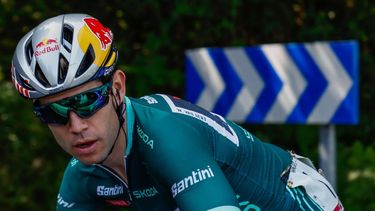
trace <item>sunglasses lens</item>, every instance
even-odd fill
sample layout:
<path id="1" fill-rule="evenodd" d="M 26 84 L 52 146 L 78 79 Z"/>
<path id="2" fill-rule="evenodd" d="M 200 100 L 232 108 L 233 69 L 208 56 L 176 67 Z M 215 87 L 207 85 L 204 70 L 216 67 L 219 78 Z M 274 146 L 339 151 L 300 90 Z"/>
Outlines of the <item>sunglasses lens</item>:
<path id="1" fill-rule="evenodd" d="M 109 100 L 109 90 L 111 86 L 111 82 L 104 85 L 80 94 L 60 100 L 60 101 L 44 105 L 34 106 L 34 112 L 41 121 L 46 124 L 66 124 L 68 121 L 69 111 L 73 111 L 82 118 L 88 118 L 92 116 L 96 112 L 107 104 Z"/>
<path id="2" fill-rule="evenodd" d="M 60 115 L 60 114 L 55 112 L 50 106 L 40 106 L 34 108 L 34 113 L 41 121 L 42 122 L 46 124 L 66 124 L 68 120 L 67 116 L 65 115 Z"/>
<path id="3" fill-rule="evenodd" d="M 80 117 L 84 118 L 88 118 L 90 117 L 103 107 L 108 103 L 109 99 L 108 94 L 107 96 L 96 93 L 90 93 L 86 96 L 86 101 L 83 101 L 82 104 L 76 104 L 75 109 L 73 109 Z"/>

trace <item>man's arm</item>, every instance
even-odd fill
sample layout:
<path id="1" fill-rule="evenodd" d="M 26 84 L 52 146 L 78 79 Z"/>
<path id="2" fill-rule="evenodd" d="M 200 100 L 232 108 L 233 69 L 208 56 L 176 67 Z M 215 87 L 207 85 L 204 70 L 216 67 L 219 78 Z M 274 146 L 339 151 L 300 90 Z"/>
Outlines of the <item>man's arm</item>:
<path id="1" fill-rule="evenodd" d="M 163 127 L 145 127 L 144 132 L 148 134 L 150 139 L 153 138 L 153 149 L 150 150 L 146 143 L 144 147 L 147 151 L 144 155 L 151 171 L 161 180 L 163 184 L 168 184 L 172 195 L 176 202 L 180 210 L 239 210 L 236 196 L 229 182 L 225 176 L 219 165 L 215 160 L 213 152 L 213 142 L 208 139 L 216 139 L 209 127 L 208 128 L 198 124 L 192 125 L 193 123 L 184 118 L 171 118 L 165 117 L 165 120 L 159 120 L 163 123 Z"/>

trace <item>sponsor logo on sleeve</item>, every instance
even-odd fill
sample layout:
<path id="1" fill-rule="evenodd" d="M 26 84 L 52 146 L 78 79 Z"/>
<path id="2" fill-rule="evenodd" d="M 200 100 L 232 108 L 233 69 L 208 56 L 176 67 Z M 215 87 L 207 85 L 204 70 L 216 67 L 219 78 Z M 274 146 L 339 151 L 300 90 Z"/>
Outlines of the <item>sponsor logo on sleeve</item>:
<path id="1" fill-rule="evenodd" d="M 148 104 L 155 104 L 159 102 L 154 98 L 150 96 L 144 96 L 139 99 L 143 99 L 146 100 Z"/>
<path id="2" fill-rule="evenodd" d="M 78 160 L 75 158 L 73 158 L 70 163 L 70 166 L 73 167 L 78 163 Z"/>
<path id="3" fill-rule="evenodd" d="M 243 201 L 239 198 L 241 197 L 240 195 L 236 195 L 236 197 L 239 201 L 239 205 L 241 208 L 241 210 L 248 210 L 261 211 L 261 210 L 257 205 L 253 204 L 246 200 L 247 201 Z"/>
<path id="4" fill-rule="evenodd" d="M 97 186 L 97 195 L 100 196 L 111 196 L 120 195 L 124 193 L 123 187 L 120 185 L 116 185 L 112 187 L 101 186 Z"/>
<path id="5" fill-rule="evenodd" d="M 150 138 L 149 135 L 148 135 L 143 131 L 141 127 L 137 125 L 137 133 L 140 139 L 147 145 L 152 149 L 153 149 L 154 142 L 153 139 Z"/>
<path id="6" fill-rule="evenodd" d="M 155 195 L 159 193 L 158 192 L 156 188 L 154 187 L 150 187 L 152 188 L 149 188 L 138 190 L 133 191 L 133 196 L 136 198 L 147 198 L 155 196 Z"/>
<path id="7" fill-rule="evenodd" d="M 57 202 L 59 206 L 66 208 L 71 208 L 76 204 L 73 202 L 69 202 L 63 199 L 63 198 L 59 193 L 57 197 Z"/>
<path id="8" fill-rule="evenodd" d="M 188 176 L 177 182 L 173 184 L 171 188 L 173 198 L 174 197 L 175 198 L 177 194 L 178 194 L 182 192 L 186 189 L 198 183 L 203 181 L 214 177 L 215 176 L 210 166 L 206 166 L 208 167 L 204 169 L 198 169 L 194 171 L 191 172 L 191 175 Z"/>

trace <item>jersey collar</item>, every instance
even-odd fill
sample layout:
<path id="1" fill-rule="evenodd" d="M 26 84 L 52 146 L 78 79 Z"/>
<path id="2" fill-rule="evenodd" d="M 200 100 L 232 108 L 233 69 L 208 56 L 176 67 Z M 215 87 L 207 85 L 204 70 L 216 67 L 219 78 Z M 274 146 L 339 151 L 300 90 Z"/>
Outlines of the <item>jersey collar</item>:
<path id="1" fill-rule="evenodd" d="M 128 156 L 130 153 L 132 147 L 133 137 L 133 132 L 135 120 L 134 111 L 131 105 L 131 102 L 129 98 L 125 96 L 126 108 L 126 118 L 127 136 L 127 145 L 126 149 L 125 156 Z"/>

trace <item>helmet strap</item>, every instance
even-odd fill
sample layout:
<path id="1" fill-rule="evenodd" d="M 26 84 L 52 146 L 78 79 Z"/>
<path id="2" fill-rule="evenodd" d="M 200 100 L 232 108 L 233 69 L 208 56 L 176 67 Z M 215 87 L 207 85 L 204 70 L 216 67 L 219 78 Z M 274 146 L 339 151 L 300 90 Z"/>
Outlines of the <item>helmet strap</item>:
<path id="1" fill-rule="evenodd" d="M 116 97 L 112 92 L 112 95 L 114 99 L 114 101 L 112 101 L 112 104 L 116 112 L 118 119 L 119 123 L 119 127 L 115 140 L 114 140 L 110 150 L 104 159 L 100 162 L 97 163 L 100 164 L 101 164 L 108 159 L 108 158 L 112 153 L 115 145 L 116 145 L 119 135 L 121 129 L 123 130 L 125 137 L 126 135 L 126 133 L 123 124 L 125 120 L 124 117 L 124 115 L 126 111 L 126 109 L 124 109 L 124 106 L 125 102 L 120 102 L 120 104 L 118 104 Z M 116 88 L 116 95 L 119 96 L 118 91 Z"/>

